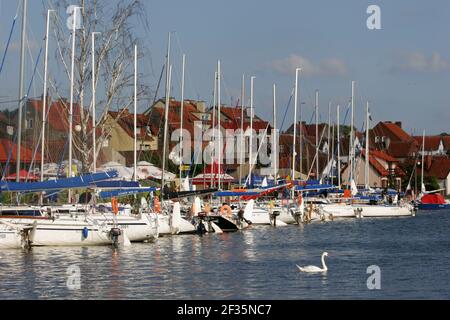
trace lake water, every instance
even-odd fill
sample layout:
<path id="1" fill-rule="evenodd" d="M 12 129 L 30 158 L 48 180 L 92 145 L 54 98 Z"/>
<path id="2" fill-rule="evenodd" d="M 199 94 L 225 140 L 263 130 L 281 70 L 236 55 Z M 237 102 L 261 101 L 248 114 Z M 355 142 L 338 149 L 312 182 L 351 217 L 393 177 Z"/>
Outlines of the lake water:
<path id="1" fill-rule="evenodd" d="M 416 217 L 406 218 L 346 220 L 276 228 L 261 226 L 235 233 L 221 234 L 173 236 L 159 239 L 154 243 L 134 244 L 130 247 L 115 249 L 108 247 L 64 248 L 34 248 L 29 252 L 17 250 L 0 251 L 0 299 L 450 299 L 450 212 L 419 212 Z M 301 274 L 295 265 L 321 265 L 320 257 L 323 251 L 330 253 L 327 262 L 329 270 L 326 274 Z M 381 270 L 381 290 L 369 290 L 367 284 L 368 277 L 367 268 L 376 264 Z M 80 271 L 80 289 L 70 290 L 67 285 L 69 266 L 78 266 Z"/>

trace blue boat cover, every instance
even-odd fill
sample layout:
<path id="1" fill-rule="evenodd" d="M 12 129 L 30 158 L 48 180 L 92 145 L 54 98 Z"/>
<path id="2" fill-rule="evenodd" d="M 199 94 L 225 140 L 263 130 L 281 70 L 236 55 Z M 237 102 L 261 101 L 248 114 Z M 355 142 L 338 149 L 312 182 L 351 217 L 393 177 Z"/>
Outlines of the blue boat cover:
<path id="1" fill-rule="evenodd" d="M 104 199 L 106 199 L 114 197 L 127 196 L 139 194 L 152 192 L 157 190 L 157 188 L 153 187 L 149 187 L 151 188 L 136 188 L 122 189 L 106 191 L 99 192 L 98 197 Z"/>
<path id="2" fill-rule="evenodd" d="M 114 170 L 112 171 L 82 175 L 77 177 L 39 182 L 0 182 L 0 192 L 36 192 L 57 190 L 82 188 L 95 187 L 95 183 L 106 180 L 113 179 L 118 177 L 118 172 Z"/>
<path id="3" fill-rule="evenodd" d="M 139 188 L 140 186 L 139 182 L 129 181 L 120 180 L 116 180 L 114 181 L 105 181 L 95 182 L 95 186 L 98 188 L 107 189 L 115 189 L 120 188 L 118 189 L 127 188 Z"/>

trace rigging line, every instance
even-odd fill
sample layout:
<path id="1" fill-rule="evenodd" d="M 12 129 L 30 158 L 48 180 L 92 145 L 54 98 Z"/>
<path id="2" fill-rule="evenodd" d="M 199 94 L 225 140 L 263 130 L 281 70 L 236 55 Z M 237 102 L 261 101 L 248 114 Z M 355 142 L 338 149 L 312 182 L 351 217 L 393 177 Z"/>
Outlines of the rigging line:
<path id="1" fill-rule="evenodd" d="M 25 101 L 25 109 L 26 111 L 26 107 L 28 99 L 29 98 L 27 98 L 30 92 L 31 88 L 34 78 L 35 74 L 39 61 L 42 51 L 42 47 L 35 65 L 34 72 L 30 81 L 26 95 L 23 97 L 22 98 L 20 101 Z M 9 167 L 12 152 L 14 148 L 11 147 L 9 151 L 8 158 L 5 169 Z M 14 143 L 18 142 L 17 141 L 17 132 L 16 135 L 14 139 Z M 33 165 L 30 165 L 30 169 L 31 167 Z"/>
<path id="2" fill-rule="evenodd" d="M 3 69 L 7 53 L 10 45 L 11 39 L 12 36 L 15 28 L 15 26 L 17 19 L 17 12 L 16 15 L 14 18 L 9 35 L 5 49 L 0 67 L 0 75 Z"/>
<path id="3" fill-rule="evenodd" d="M 280 127 L 280 131 L 281 133 L 284 128 L 284 126 L 287 114 L 289 110 L 289 108 L 291 104 L 294 94 L 294 91 L 295 89 L 296 88 L 292 89 L 290 97 L 286 106 L 285 112 L 284 115 L 281 126 Z M 297 119 L 294 119 L 294 123 L 295 121 Z"/>

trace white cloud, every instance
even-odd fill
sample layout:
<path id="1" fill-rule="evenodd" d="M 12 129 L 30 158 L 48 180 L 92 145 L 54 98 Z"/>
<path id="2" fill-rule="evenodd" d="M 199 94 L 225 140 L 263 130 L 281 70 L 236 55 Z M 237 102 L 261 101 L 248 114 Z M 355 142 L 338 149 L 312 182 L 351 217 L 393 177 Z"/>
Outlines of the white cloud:
<path id="1" fill-rule="evenodd" d="M 445 59 L 437 52 L 432 53 L 428 58 L 425 54 L 417 52 L 412 52 L 414 53 L 403 54 L 397 62 L 391 67 L 391 71 L 396 72 L 407 72 L 434 73 L 445 72 L 450 71 L 450 63 Z"/>
<path id="2" fill-rule="evenodd" d="M 285 74 L 292 74 L 296 68 L 301 67 L 302 69 L 302 75 L 307 76 L 337 75 L 347 75 L 347 68 L 345 64 L 342 60 L 335 58 L 331 58 L 323 60 L 316 64 L 304 57 L 292 53 L 289 57 L 271 62 L 270 67 L 276 71 Z"/>

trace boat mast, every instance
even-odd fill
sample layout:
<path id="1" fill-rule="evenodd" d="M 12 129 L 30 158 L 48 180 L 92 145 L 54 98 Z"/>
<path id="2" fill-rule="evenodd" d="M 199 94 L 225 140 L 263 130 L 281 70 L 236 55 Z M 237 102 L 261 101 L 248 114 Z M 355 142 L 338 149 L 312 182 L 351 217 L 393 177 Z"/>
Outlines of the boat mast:
<path id="1" fill-rule="evenodd" d="M 354 169 L 354 156 L 355 152 L 354 147 L 354 99 L 355 85 L 355 81 L 352 81 L 351 86 L 352 95 L 351 98 L 351 129 L 349 141 L 350 153 L 350 160 L 349 158 L 350 166 L 350 170 L 349 187 L 349 189 L 352 181 L 353 181 Z"/>
<path id="2" fill-rule="evenodd" d="M 22 122 L 23 103 L 25 99 L 24 94 L 24 78 L 25 56 L 25 48 L 26 32 L 27 12 L 28 0 L 23 0 L 22 25 L 21 43 L 20 56 L 20 71 L 19 86 L 18 109 L 18 118 L 17 141 L 17 146 L 16 169 L 16 181 L 19 182 L 20 180 L 20 173 L 21 151 L 22 129 Z"/>
<path id="3" fill-rule="evenodd" d="M 217 134 L 218 134 L 219 142 L 218 149 L 219 147 L 218 162 L 218 185 L 219 191 L 221 188 L 221 173 L 222 151 L 222 142 L 221 121 L 221 66 L 220 59 L 217 64 L 217 78 L 218 76 L 217 85 L 217 93 L 218 115 L 218 130 Z M 214 164 L 213 167 L 214 169 Z"/>
<path id="4" fill-rule="evenodd" d="M 315 141 L 316 145 L 316 156 L 315 154 L 316 162 L 316 180 L 319 180 L 320 175 L 319 170 L 319 131 L 318 127 L 319 117 L 319 90 L 316 90 L 315 95 L 315 109 L 316 131 L 316 137 Z"/>
<path id="5" fill-rule="evenodd" d="M 182 180 L 182 176 L 183 154 L 183 129 L 184 107 L 184 97 L 185 75 L 185 68 L 186 56 L 184 53 L 182 56 L 182 69 L 181 90 L 181 96 L 180 117 L 180 153 L 179 157 L 180 161 L 179 180 L 180 184 L 180 189 L 181 191 Z"/>
<path id="6" fill-rule="evenodd" d="M 50 18 L 50 14 L 55 10 L 48 10 L 47 13 L 46 34 L 45 45 L 45 51 L 44 74 L 44 78 L 43 97 L 42 120 L 41 153 L 41 181 L 44 181 L 44 177 L 45 147 L 45 130 L 46 122 L 47 94 L 47 90 L 48 68 L 48 54 L 49 40 Z"/>
<path id="7" fill-rule="evenodd" d="M 255 76 L 251 76 L 250 97 L 250 129 L 249 150 L 249 171 L 247 179 L 247 180 L 251 185 L 251 179 L 253 160 L 253 118 L 254 98 L 254 82 Z"/>
<path id="8" fill-rule="evenodd" d="M 212 128 L 215 136 L 216 125 L 216 121 L 215 117 L 216 111 L 217 88 L 217 71 L 215 71 L 214 76 L 214 83 L 213 102 L 213 109 Z M 210 185 L 212 189 L 215 186 L 214 179 L 214 155 L 215 155 L 214 151 L 212 151 L 211 160 L 212 166 L 212 170 L 210 174 Z M 215 139 L 214 141 L 214 147 L 215 145 Z M 216 139 L 216 137 L 213 138 Z"/>
<path id="9" fill-rule="evenodd" d="M 339 189 L 341 186 L 341 168 L 340 149 L 340 105 L 338 105 L 337 108 L 337 169 L 338 183 Z"/>
<path id="10" fill-rule="evenodd" d="M 274 186 L 278 185 L 277 184 L 277 176 L 278 170 L 277 165 L 278 167 L 277 160 L 277 148 L 278 144 L 277 139 L 277 118 L 276 91 L 276 84 L 273 84 L 273 129 L 272 134 L 273 140 L 272 151 L 273 157 L 274 177 Z"/>
<path id="11" fill-rule="evenodd" d="M 138 70 L 138 52 L 137 45 L 135 45 L 134 56 L 134 168 L 133 181 L 136 182 L 137 180 L 137 92 Z"/>
<path id="12" fill-rule="evenodd" d="M 242 179 L 243 165 L 244 161 L 243 160 L 245 147 L 244 149 L 244 128 L 243 130 L 244 122 L 244 112 L 245 106 L 244 108 L 245 92 L 245 76 L 243 73 L 242 77 L 242 81 L 241 102 L 241 129 L 240 138 L 241 144 L 239 153 L 240 155 L 240 159 L 239 180 L 239 184 L 241 183 Z"/>
<path id="13" fill-rule="evenodd" d="M 75 7 L 73 13 L 73 18 L 72 41 L 72 54 L 71 63 L 70 96 L 69 119 L 69 170 L 68 170 L 70 179 L 73 175 L 73 170 L 72 166 L 73 158 L 72 160 L 73 146 L 73 120 L 74 86 L 74 74 L 75 54 L 76 32 L 77 21 L 78 17 L 77 13 L 80 7 Z M 71 196 L 72 192 L 69 188 L 68 197 L 68 201 L 70 205 L 72 202 Z"/>
<path id="14" fill-rule="evenodd" d="M 331 159 L 331 148 L 330 150 L 331 144 L 331 136 L 330 138 L 331 130 L 331 101 L 329 102 L 328 115 L 328 121 L 327 140 L 327 163 L 329 166 Z"/>
<path id="15" fill-rule="evenodd" d="M 335 138 L 334 140 L 335 134 L 335 125 L 334 122 L 332 126 L 331 141 L 331 155 L 330 159 L 331 163 L 329 173 L 330 171 L 331 179 L 331 183 L 333 186 L 334 182 L 334 175 L 333 168 L 335 161 Z"/>
<path id="16" fill-rule="evenodd" d="M 421 191 L 423 195 L 426 191 L 426 189 L 424 185 L 424 179 L 425 155 L 425 136 L 426 132 L 427 131 L 423 130 L 423 134 L 422 149 L 422 159 L 421 176 Z"/>
<path id="17" fill-rule="evenodd" d="M 100 34 L 100 32 L 92 32 L 92 54 L 91 52 L 92 60 L 92 126 L 93 160 L 93 171 L 95 174 L 97 170 L 96 155 L 97 151 L 96 150 L 96 143 L 97 145 L 96 136 L 96 76 L 95 53 L 95 35 Z"/>
<path id="18" fill-rule="evenodd" d="M 168 118 L 170 103 L 170 93 L 171 71 L 170 59 L 171 37 L 171 31 L 168 34 L 168 40 L 166 60 L 166 75 L 165 98 L 165 107 L 164 120 L 165 118 L 164 127 L 163 147 L 162 166 L 161 189 L 161 202 L 165 201 L 164 200 L 165 173 L 166 163 L 167 144 Z"/>
<path id="19" fill-rule="evenodd" d="M 365 188 L 368 189 L 370 188 L 369 171 L 370 152 L 369 143 L 370 145 L 369 138 L 369 129 L 370 125 L 369 120 L 370 122 L 369 111 L 369 101 L 367 101 L 366 112 L 366 144 L 365 171 Z"/>
<path id="20" fill-rule="evenodd" d="M 296 152 L 296 147 L 297 125 L 297 121 L 298 99 L 298 89 L 299 77 L 299 73 L 301 70 L 301 68 L 296 68 L 295 73 L 295 80 L 294 107 L 294 123 L 293 142 L 292 163 L 291 181 L 295 181 L 295 174 Z M 292 198 L 294 195 L 294 189 L 293 187 L 292 194 Z M 302 126 L 301 122 L 300 124 L 300 128 Z"/>

